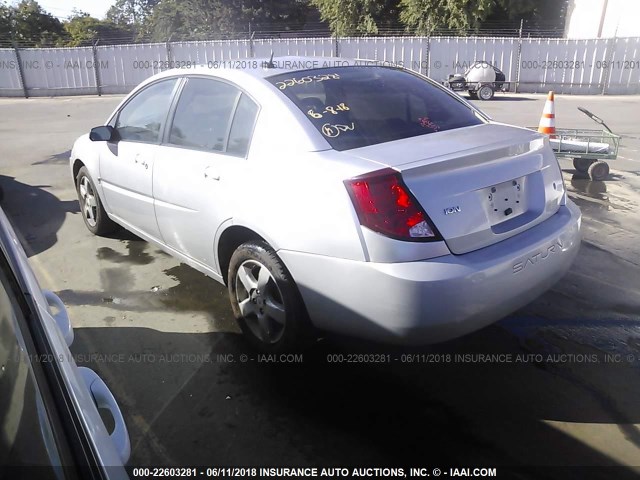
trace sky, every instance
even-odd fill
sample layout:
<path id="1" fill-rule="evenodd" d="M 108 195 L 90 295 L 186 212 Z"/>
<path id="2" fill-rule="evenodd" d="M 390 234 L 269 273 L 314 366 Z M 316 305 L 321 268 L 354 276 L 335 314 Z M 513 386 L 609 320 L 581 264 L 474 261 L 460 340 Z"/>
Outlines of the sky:
<path id="1" fill-rule="evenodd" d="M 92 16 L 101 19 L 103 19 L 107 11 L 115 2 L 115 0 L 37 0 L 41 7 L 46 11 L 62 20 L 71 15 L 74 8 L 88 13 Z M 10 3 L 15 4 L 19 2 L 15 0 Z"/>

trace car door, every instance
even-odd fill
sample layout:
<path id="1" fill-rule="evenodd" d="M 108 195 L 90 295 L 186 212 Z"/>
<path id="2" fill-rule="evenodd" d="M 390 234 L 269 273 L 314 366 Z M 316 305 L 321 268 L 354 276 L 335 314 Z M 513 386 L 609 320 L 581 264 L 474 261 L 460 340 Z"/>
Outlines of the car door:
<path id="1" fill-rule="evenodd" d="M 0 478 L 23 479 L 31 478 L 60 480 L 82 478 L 129 479 L 123 466 L 130 456 L 130 441 L 124 419 L 114 398 L 105 383 L 90 369 L 76 366 L 68 346 L 73 340 L 73 332 L 65 307 L 54 293 L 41 290 L 30 268 L 25 253 L 1 207 L 0 210 L 0 366 Z M 109 433 L 102 420 L 98 407 L 114 422 L 113 431 Z"/>
<path id="2" fill-rule="evenodd" d="M 152 193 L 153 164 L 170 107 L 179 79 L 171 78 L 152 83 L 134 95 L 119 111 L 112 122 L 118 134 L 118 141 L 105 143 L 101 148 L 100 157 L 100 180 L 104 195 L 104 199 L 110 214 L 129 227 L 155 239 L 161 239 L 155 216 Z"/>
<path id="3" fill-rule="evenodd" d="M 156 216 L 162 237 L 167 245 L 215 271 L 214 238 L 218 227 L 226 220 L 233 217 L 232 193 L 249 173 L 246 158 L 258 110 L 257 104 L 245 93 L 232 84 L 217 79 L 193 76 L 187 79 L 172 113 L 172 119 L 163 144 L 158 150 L 155 161 L 153 185 Z"/>

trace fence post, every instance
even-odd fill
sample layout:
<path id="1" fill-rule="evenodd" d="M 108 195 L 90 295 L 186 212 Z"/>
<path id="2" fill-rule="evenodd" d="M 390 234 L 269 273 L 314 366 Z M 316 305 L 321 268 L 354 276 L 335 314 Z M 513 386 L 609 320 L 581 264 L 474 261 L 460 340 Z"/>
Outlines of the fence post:
<path id="1" fill-rule="evenodd" d="M 522 43 L 523 23 L 523 19 L 521 19 L 520 27 L 519 32 L 517 52 L 516 59 L 516 65 L 515 80 L 514 93 L 518 93 L 518 90 L 520 78 L 521 65 Z"/>
<path id="2" fill-rule="evenodd" d="M 430 33 L 428 30 L 426 41 L 427 41 L 426 46 L 426 67 L 425 74 L 428 78 L 430 74 Z"/>
<path id="3" fill-rule="evenodd" d="M 92 53 L 94 69 L 94 75 L 96 86 L 96 91 L 98 96 L 101 96 L 101 79 L 99 70 L 99 66 L 97 52 L 97 46 L 99 39 L 92 44 Z"/>
<path id="4" fill-rule="evenodd" d="M 431 31 L 430 24 L 430 19 L 427 19 L 427 41 L 426 60 L 427 58 L 426 75 L 428 77 L 430 77 L 430 35 Z"/>
<path id="5" fill-rule="evenodd" d="M 165 44 L 167 61 L 169 66 L 171 66 L 172 60 L 171 41 L 171 37 L 169 37 Z"/>
<path id="6" fill-rule="evenodd" d="M 27 85 L 26 84 L 20 53 L 17 45 L 14 41 L 13 45 L 17 63 L 17 67 L 20 81 L 23 91 L 24 98 L 29 98 Z"/>
<path id="7" fill-rule="evenodd" d="M 610 66 L 613 62 L 613 58 L 616 45 L 617 47 L 617 37 L 614 37 L 607 40 L 605 52 L 604 70 L 602 80 L 602 87 L 601 94 L 605 95 L 611 79 L 610 77 L 611 73 Z"/>

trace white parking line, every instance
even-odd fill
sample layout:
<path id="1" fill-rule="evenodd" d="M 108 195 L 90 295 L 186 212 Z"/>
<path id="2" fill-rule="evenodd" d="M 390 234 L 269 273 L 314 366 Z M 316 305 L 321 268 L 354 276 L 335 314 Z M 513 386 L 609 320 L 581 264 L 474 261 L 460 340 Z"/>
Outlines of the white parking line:
<path id="1" fill-rule="evenodd" d="M 618 159 L 623 159 L 623 160 L 635 162 L 640 163 L 640 160 L 635 159 L 626 157 L 619 155 L 618 154 Z"/>

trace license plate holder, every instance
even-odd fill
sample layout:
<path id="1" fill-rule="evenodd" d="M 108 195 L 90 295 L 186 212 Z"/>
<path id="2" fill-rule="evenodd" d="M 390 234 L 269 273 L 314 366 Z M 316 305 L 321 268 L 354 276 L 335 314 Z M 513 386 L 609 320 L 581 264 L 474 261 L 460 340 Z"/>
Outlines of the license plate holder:
<path id="1" fill-rule="evenodd" d="M 491 226 L 495 225 L 516 217 L 523 213 L 527 210 L 525 190 L 526 177 L 522 177 L 485 188 L 483 194 L 485 207 Z"/>

